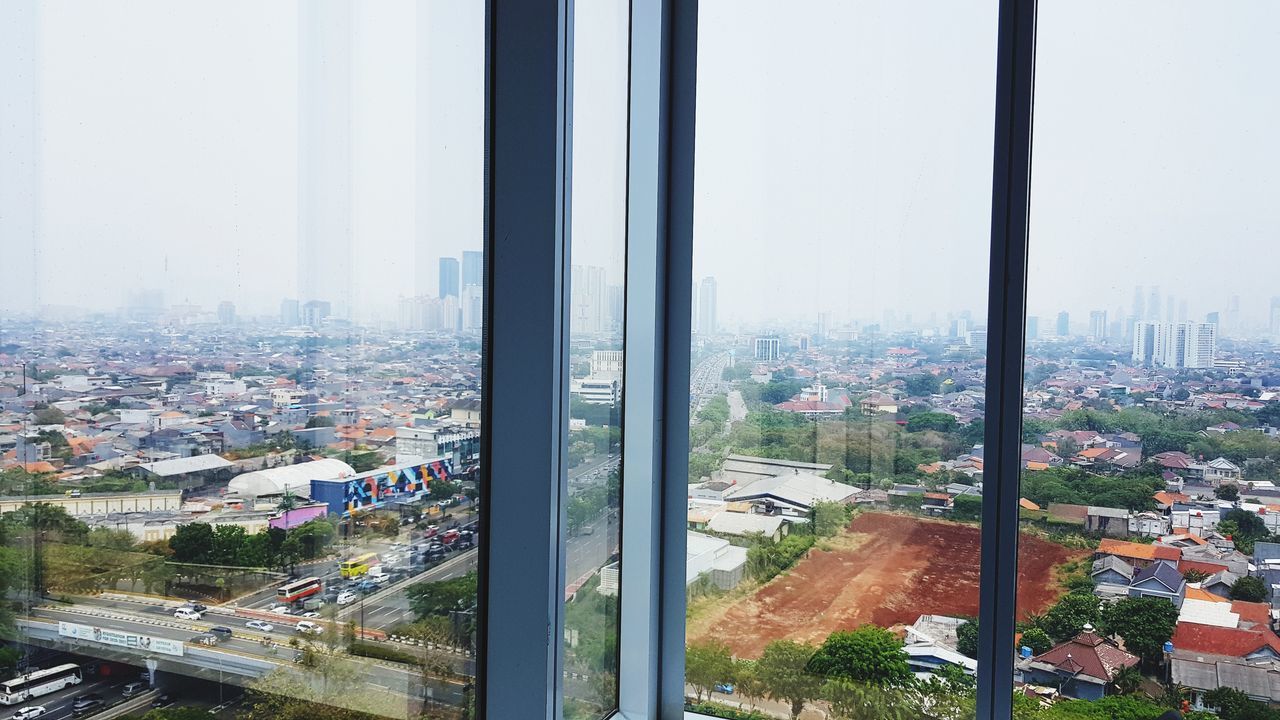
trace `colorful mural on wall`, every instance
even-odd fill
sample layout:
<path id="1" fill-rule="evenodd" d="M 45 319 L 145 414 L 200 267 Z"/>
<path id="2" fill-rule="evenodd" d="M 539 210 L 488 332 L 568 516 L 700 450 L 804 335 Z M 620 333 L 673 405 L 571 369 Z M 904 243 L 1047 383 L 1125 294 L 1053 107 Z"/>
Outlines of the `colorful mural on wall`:
<path id="1" fill-rule="evenodd" d="M 312 498 L 327 503 L 332 511 L 348 515 L 353 512 L 368 511 L 392 501 L 408 500 L 427 492 L 431 481 L 449 481 L 454 475 L 453 463 L 447 459 L 442 458 L 423 463 L 380 469 L 345 479 L 332 481 L 312 481 Z M 335 507 L 337 499 L 334 486 L 341 486 L 341 507 Z"/>

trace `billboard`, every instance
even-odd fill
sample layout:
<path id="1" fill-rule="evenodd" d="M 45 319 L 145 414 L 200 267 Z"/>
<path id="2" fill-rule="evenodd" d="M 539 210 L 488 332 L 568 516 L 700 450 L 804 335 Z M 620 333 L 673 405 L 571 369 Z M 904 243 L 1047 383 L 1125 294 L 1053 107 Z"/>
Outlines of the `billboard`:
<path id="1" fill-rule="evenodd" d="M 328 503 L 330 511 L 345 516 L 355 512 L 372 510 L 390 502 L 411 500 L 426 493 L 431 481 L 450 481 L 455 474 L 452 460 L 442 458 L 429 461 L 379 469 L 349 478 L 337 480 L 312 480 L 312 500 Z"/>
<path id="2" fill-rule="evenodd" d="M 58 630 L 60 636 L 83 640 L 145 652 L 149 652 L 177 656 L 184 656 L 184 642 L 79 624 L 59 621 Z"/>

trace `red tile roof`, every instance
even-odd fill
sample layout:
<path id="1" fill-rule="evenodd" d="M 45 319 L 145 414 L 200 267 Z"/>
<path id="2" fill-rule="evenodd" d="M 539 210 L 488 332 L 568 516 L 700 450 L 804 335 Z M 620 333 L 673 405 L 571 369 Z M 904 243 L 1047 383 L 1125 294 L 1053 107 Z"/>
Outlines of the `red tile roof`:
<path id="1" fill-rule="evenodd" d="M 1073 639 L 1060 644 L 1045 653 L 1034 658 L 1032 662 L 1043 663 L 1073 674 L 1083 674 L 1108 682 L 1119 669 L 1136 665 L 1140 658 L 1123 650 L 1092 632 L 1083 632 Z"/>
<path id="2" fill-rule="evenodd" d="M 1098 554 L 1104 554 L 1115 555 L 1119 557 L 1147 560 L 1169 560 L 1177 563 L 1181 558 L 1181 549 L 1168 547 L 1116 540 L 1107 538 L 1100 541 L 1097 551 Z"/>
<path id="3" fill-rule="evenodd" d="M 1179 572 L 1185 575 L 1189 570 L 1196 570 L 1208 574 L 1213 574 L 1230 569 L 1226 565 L 1203 561 L 1182 559 L 1178 563 L 1178 568 Z"/>
<path id="4" fill-rule="evenodd" d="M 1280 638 L 1268 629 L 1245 629 L 1229 628 L 1186 622 L 1179 622 L 1171 639 L 1174 647 L 1188 651 L 1214 654 L 1238 658 L 1242 658 L 1268 647 L 1280 655 Z"/>

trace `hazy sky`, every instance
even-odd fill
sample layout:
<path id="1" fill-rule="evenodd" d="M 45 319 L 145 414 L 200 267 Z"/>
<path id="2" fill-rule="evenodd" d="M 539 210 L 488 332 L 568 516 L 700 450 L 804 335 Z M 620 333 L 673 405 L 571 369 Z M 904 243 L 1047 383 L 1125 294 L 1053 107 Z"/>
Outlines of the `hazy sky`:
<path id="1" fill-rule="evenodd" d="M 949 2 L 705 0 L 701 1 L 695 231 L 695 274 L 717 276 L 721 323 L 855 318 L 880 320 L 887 310 L 920 321 L 955 310 L 985 311 L 995 56 L 996 3 Z M 199 3 L 3 0 L 0 11 L 0 111 L 0 222 L 10 291 L 0 294 L 0 309 L 19 307 L 29 295 L 14 275 L 27 276 L 20 207 L 36 207 L 38 302 L 105 309 L 117 308 L 130 288 L 160 288 L 169 303 L 234 301 L 243 313 L 275 313 L 280 299 L 298 293 L 299 30 L 296 3 L 235 0 Z M 1279 244 L 1280 93 L 1273 77 L 1280 45 L 1280 5 L 1269 2 L 1043 0 L 1040 4 L 1032 223 L 1030 312 L 1048 317 L 1066 308 L 1080 324 L 1092 309 L 1129 312 L 1135 285 L 1154 285 L 1186 302 L 1193 319 L 1222 308 L 1238 293 L 1245 321 L 1263 322 L 1269 297 L 1280 294 L 1275 268 Z M 396 298 L 436 289 L 435 258 L 481 247 L 482 3 L 472 0 L 392 0 L 356 3 L 351 22 L 351 260 L 335 283 L 350 282 L 358 316 L 393 314 Z M 620 278 L 624 228 L 626 3 L 619 0 L 577 2 L 574 131 L 574 262 L 607 267 L 611 284 Z"/>

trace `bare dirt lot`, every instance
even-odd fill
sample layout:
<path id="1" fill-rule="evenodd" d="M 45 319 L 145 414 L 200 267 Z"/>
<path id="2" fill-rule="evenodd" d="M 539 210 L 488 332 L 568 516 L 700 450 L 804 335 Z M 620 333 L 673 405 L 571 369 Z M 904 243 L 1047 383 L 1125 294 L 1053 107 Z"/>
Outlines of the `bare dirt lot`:
<path id="1" fill-rule="evenodd" d="M 856 517 L 846 533 L 830 542 L 831 550 L 814 549 L 789 572 L 776 578 L 745 598 L 729 596 L 726 603 L 690 624 L 690 640 L 713 638 L 726 642 L 738 657 L 757 657 L 768 642 L 781 638 L 820 644 L 831 632 L 870 623 L 882 626 L 913 623 L 921 613 L 971 617 L 978 612 L 979 562 L 979 530 L 976 526 L 883 513 L 864 513 Z M 1020 538 L 1018 578 L 1018 606 L 1020 615 L 1043 612 L 1059 595 L 1053 567 L 1086 554 L 1024 534 Z"/>

